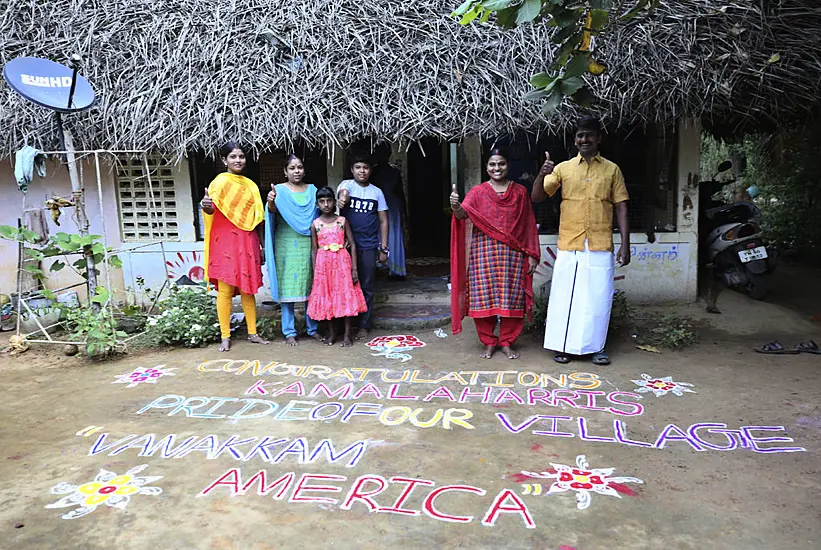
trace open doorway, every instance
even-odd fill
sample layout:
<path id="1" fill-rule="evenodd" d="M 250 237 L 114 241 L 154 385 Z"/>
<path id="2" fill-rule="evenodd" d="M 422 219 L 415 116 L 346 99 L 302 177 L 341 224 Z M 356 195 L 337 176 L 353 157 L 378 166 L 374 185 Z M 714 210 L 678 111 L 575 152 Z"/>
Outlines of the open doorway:
<path id="1" fill-rule="evenodd" d="M 450 149 L 447 143 L 443 143 L 434 138 L 423 138 L 414 146 L 409 149 L 407 157 L 408 191 L 408 270 L 426 273 L 413 273 L 420 276 L 447 275 L 450 237 L 450 214 L 448 197 L 450 192 Z"/>

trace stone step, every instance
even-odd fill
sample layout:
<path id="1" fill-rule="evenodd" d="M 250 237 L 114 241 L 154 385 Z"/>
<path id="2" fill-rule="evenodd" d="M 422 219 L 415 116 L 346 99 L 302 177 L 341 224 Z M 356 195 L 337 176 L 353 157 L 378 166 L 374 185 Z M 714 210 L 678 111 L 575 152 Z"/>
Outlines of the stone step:
<path id="1" fill-rule="evenodd" d="M 429 303 L 411 304 L 390 304 L 375 305 L 372 317 L 373 328 L 381 330 L 398 331 L 406 331 L 410 332 L 447 326 L 451 320 L 450 306 Z"/>
<path id="2" fill-rule="evenodd" d="M 402 304 L 415 305 L 419 304 L 449 306 L 450 300 L 447 277 L 431 277 L 427 278 L 409 278 L 403 281 L 376 280 L 373 299 L 375 304 Z"/>

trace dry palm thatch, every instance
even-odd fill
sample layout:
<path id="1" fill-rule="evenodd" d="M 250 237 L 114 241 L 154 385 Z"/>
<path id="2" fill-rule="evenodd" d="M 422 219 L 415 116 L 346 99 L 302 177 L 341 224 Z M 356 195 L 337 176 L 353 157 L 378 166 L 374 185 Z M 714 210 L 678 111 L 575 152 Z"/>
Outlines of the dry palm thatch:
<path id="1" fill-rule="evenodd" d="M 318 147 L 347 142 L 363 136 L 393 140 L 413 140 L 425 135 L 454 140 L 470 134 L 495 135 L 521 130 L 560 131 L 577 116 L 575 106 L 565 105 L 549 117 L 542 114 L 539 105 L 525 101 L 529 76 L 544 69 L 552 61 L 551 28 L 539 23 L 507 32 L 489 24 L 462 27 L 448 17 L 453 0 L 392 1 L 388 0 L 266 0 L 176 0 L 32 0 L 0 3 L 0 63 L 25 54 L 62 61 L 75 52 L 85 56 L 84 74 L 98 90 L 99 106 L 90 112 L 70 117 L 78 146 L 89 148 L 149 149 L 179 154 L 199 147 L 207 150 L 229 138 L 255 144 L 261 150 L 290 146 L 296 139 Z M 599 100 L 595 111 L 609 121 L 623 123 L 669 121 L 685 115 L 736 121 L 785 120 L 805 116 L 815 103 L 821 76 L 821 7 L 816 0 L 669 0 L 649 19 L 636 20 L 614 30 L 601 42 L 598 54 L 610 71 L 592 83 Z M 4 129 L 0 155 L 8 154 L 26 139 L 43 147 L 55 146 L 52 122 L 42 109 L 28 105 L 4 86 L 0 88 L 0 128 Z"/>

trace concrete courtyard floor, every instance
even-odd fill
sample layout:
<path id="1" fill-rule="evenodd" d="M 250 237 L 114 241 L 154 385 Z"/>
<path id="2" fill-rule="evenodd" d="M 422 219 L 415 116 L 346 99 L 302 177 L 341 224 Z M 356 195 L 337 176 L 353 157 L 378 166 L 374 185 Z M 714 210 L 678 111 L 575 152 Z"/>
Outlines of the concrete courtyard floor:
<path id="1" fill-rule="evenodd" d="M 821 548 L 821 356 L 765 356 L 753 353 L 750 345 L 771 334 L 788 344 L 819 336 L 819 327 L 778 306 L 754 303 L 755 314 L 733 313 L 727 304 L 747 300 L 730 295 L 723 304 L 727 321 L 747 319 L 747 329 L 731 334 L 708 330 L 698 346 L 679 352 L 645 353 L 623 340 L 612 345 L 613 366 L 595 367 L 583 360 L 561 367 L 529 336 L 521 338 L 521 360 L 483 359 L 470 321 L 461 335 L 439 338 L 430 330 L 413 334 L 427 345 L 409 351 L 410 361 L 380 356 L 360 343 L 349 350 L 310 342 L 291 349 L 279 341 L 265 348 L 239 341 L 228 355 L 213 348 L 141 352 L 103 363 L 61 356 L 57 350 L 33 349 L 21 356 L 0 358 L 3 394 L 0 404 L 0 548 L 165 549 L 395 548 L 684 549 Z M 645 375 L 693 385 L 657 385 L 659 394 L 638 391 Z M 156 367 L 171 374 L 128 378 L 136 384 L 115 383 L 136 369 Z"/>

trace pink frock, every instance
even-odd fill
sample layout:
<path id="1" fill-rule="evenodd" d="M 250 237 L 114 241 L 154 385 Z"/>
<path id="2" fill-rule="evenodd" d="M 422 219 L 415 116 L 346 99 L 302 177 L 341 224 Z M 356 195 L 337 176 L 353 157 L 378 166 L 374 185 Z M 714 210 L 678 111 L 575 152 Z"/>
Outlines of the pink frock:
<path id="1" fill-rule="evenodd" d="M 345 246 L 345 218 L 340 216 L 334 223 L 326 224 L 317 219 L 313 222 L 317 235 L 318 248 L 315 262 L 312 291 L 308 302 L 307 313 L 313 320 L 328 320 L 337 318 L 352 317 L 367 311 L 367 305 L 358 282 L 354 285 L 351 274 L 352 264 L 351 257 Z"/>

